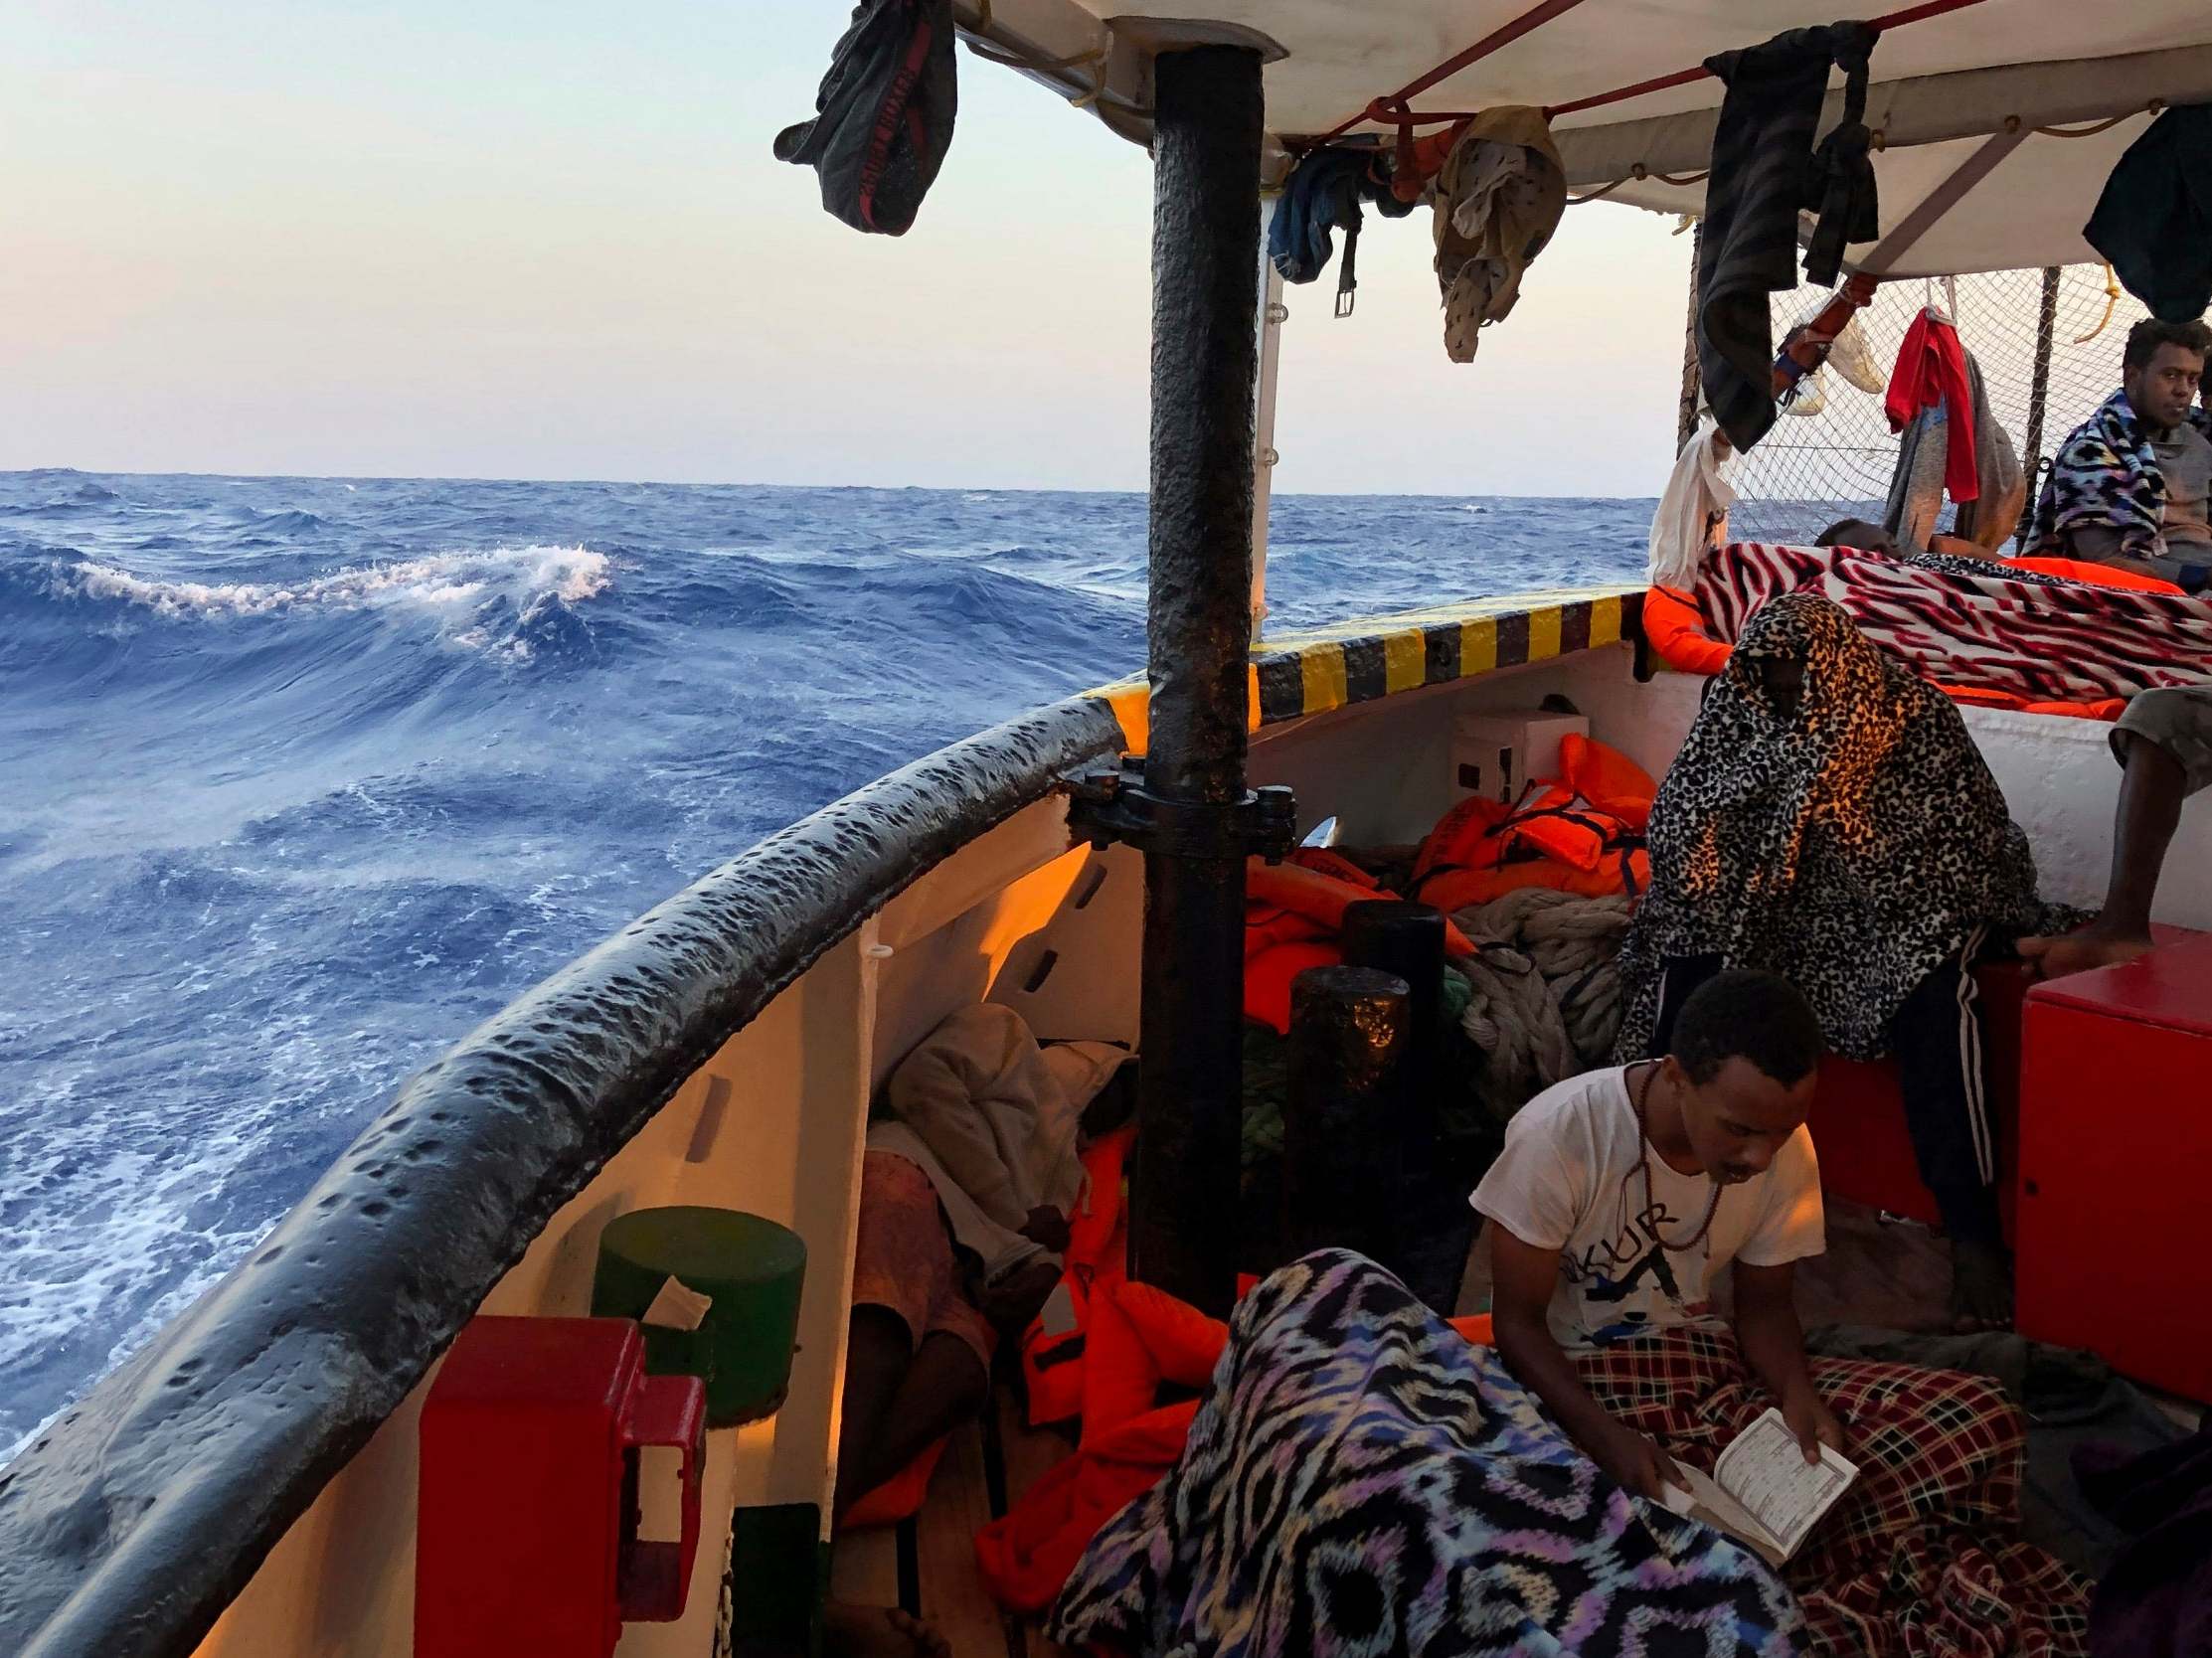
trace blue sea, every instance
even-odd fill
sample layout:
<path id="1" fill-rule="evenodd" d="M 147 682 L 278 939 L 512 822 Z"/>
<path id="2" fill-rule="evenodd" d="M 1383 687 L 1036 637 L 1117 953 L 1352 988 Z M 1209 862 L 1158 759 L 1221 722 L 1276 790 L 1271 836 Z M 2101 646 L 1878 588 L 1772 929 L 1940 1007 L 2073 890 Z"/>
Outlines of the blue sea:
<path id="1" fill-rule="evenodd" d="M 36 473 L 0 474 L 0 1456 L 131 1351 L 249 1250 L 411 1072 L 535 981 L 768 831 L 951 739 L 1142 665 L 1145 508 L 1141 495 Z M 1291 496 L 1274 502 L 1269 580 L 1275 627 L 1581 580 L 1638 578 L 1650 501 Z"/>

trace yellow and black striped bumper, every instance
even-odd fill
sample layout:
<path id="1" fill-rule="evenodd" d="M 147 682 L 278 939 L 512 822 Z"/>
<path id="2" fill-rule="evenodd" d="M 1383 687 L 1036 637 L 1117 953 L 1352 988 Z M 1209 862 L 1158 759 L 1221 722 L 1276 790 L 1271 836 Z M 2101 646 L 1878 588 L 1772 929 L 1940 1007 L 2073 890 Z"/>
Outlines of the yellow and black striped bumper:
<path id="1" fill-rule="evenodd" d="M 1643 588 L 1610 587 L 1508 595 L 1398 616 L 1350 621 L 1265 640 L 1254 650 L 1250 671 L 1250 730 L 1417 689 L 1478 677 L 1488 672 L 1612 644 L 1634 635 Z M 1140 676 L 1093 692 L 1112 708 L 1131 752 L 1142 752 L 1148 734 L 1147 687 Z"/>

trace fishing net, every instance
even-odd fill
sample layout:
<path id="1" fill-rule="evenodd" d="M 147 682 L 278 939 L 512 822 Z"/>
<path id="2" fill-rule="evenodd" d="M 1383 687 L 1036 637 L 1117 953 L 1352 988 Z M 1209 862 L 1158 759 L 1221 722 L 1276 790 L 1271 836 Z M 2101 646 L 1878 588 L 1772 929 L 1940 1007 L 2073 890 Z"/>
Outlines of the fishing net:
<path id="1" fill-rule="evenodd" d="M 1907 330 L 1925 305 L 1935 303 L 1956 321 L 1962 341 L 1980 364 L 1994 416 L 2011 438 L 2030 479 L 2031 504 L 2044 463 L 2069 432 L 2120 386 L 2122 350 L 2130 327 L 2148 313 L 2141 303 L 2116 286 L 2102 265 L 2085 265 L 1982 273 L 1942 280 L 1905 279 L 1882 285 L 1858 324 L 1886 382 Z M 1861 392 L 1831 366 L 1818 377 L 1818 413 L 1785 414 L 1754 450 L 1735 459 L 1730 477 L 1741 497 L 1729 516 L 1735 539 L 1805 543 L 1839 517 L 1858 516 L 1880 523 L 1899 447 L 1882 409 L 1882 394 Z M 1829 290 L 1802 285 L 1772 300 L 1776 341 L 1819 307 Z M 1938 528 L 1949 529 L 1955 512 L 1947 501 Z"/>

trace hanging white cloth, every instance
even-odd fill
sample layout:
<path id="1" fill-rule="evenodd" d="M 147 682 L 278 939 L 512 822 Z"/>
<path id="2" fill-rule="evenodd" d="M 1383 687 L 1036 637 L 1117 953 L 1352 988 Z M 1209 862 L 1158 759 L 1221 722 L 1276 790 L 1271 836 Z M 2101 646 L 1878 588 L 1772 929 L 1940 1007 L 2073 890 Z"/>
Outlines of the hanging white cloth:
<path id="1" fill-rule="evenodd" d="M 1866 337 L 1858 314 L 1854 313 L 1833 341 L 1827 362 L 1844 380 L 1861 392 L 1877 396 L 1883 395 L 1887 388 L 1887 376 Z"/>
<path id="2" fill-rule="evenodd" d="M 1782 407 L 1785 414 L 1804 417 L 1816 416 L 1825 411 L 1826 393 L 1823 381 L 1823 368 L 1817 366 L 1803 375 L 1787 395 L 1787 400 Z"/>
<path id="3" fill-rule="evenodd" d="M 1702 413 L 1697 430 L 1682 448 L 1650 527 L 1649 574 L 1651 583 L 1686 590 L 1695 584 L 1700 564 L 1709 549 L 1725 541 L 1727 514 L 1737 495 L 1723 475 L 1725 461 L 1719 449 L 1720 434 L 1710 413 Z"/>
<path id="4" fill-rule="evenodd" d="M 1827 400 L 1826 370 L 1832 367 L 1844 382 L 1864 393 L 1879 396 L 1887 391 L 1887 376 L 1866 339 L 1858 313 L 1853 312 L 1831 342 L 1825 359 L 1799 378 L 1783 407 L 1785 413 L 1801 417 L 1814 417 L 1824 413 Z M 1805 307 L 1789 331 L 1792 335 L 1810 326 L 1830 302 L 1824 294 Z"/>

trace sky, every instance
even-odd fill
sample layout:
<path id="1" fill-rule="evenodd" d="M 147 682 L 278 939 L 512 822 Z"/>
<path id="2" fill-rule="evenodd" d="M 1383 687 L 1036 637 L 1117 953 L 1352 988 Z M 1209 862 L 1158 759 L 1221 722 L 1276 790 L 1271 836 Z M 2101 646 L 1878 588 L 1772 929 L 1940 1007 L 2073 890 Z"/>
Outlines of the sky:
<path id="1" fill-rule="evenodd" d="M 846 8 L 816 0 L 656 0 L 650 4 L 293 0 L 0 0 L 0 468 L 1140 490 L 1145 476 L 1151 168 L 1144 153 L 1025 79 L 960 53 L 960 115 L 945 168 L 906 238 L 862 237 L 822 212 L 813 174 L 771 158 L 773 133 L 807 114 Z M 1670 463 L 1690 240 L 1661 217 L 1600 203 L 1570 210 L 1513 313 L 1465 367 L 1445 358 L 1427 215 L 1367 222 L 1356 316 L 1330 318 L 1334 271 L 1287 297 L 1274 483 L 1280 491 L 1654 495 Z"/>

